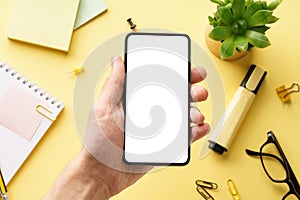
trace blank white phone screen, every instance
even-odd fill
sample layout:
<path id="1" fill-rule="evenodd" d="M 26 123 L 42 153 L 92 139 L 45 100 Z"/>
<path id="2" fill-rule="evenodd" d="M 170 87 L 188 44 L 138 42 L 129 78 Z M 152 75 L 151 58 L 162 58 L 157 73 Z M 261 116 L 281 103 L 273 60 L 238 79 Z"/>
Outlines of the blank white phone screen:
<path id="1" fill-rule="evenodd" d="M 126 37 L 126 45 L 125 63 L 126 69 L 125 92 L 125 123 L 124 130 L 125 134 L 124 143 L 124 160 L 129 163 L 139 163 L 165 165 L 183 165 L 189 163 L 189 136 L 190 132 L 189 105 L 189 95 L 190 91 L 189 87 L 190 59 L 190 40 L 188 36 L 183 34 L 154 34 L 132 33 Z"/>

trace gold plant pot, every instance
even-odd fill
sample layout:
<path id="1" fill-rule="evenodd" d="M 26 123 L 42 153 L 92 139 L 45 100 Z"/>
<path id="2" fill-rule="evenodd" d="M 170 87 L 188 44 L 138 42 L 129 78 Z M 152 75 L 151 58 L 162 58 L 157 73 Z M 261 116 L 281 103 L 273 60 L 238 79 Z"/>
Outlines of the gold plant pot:
<path id="1" fill-rule="evenodd" d="M 205 40 L 208 48 L 216 57 L 221 58 L 220 53 L 221 42 L 213 40 L 213 39 L 209 37 L 209 33 L 211 32 L 212 28 L 212 26 L 208 25 L 206 29 L 205 36 Z M 227 58 L 223 60 L 227 60 L 231 61 L 239 59 L 243 57 L 249 53 L 250 52 L 246 51 L 240 52 L 236 50 L 232 56 L 228 58 Z"/>

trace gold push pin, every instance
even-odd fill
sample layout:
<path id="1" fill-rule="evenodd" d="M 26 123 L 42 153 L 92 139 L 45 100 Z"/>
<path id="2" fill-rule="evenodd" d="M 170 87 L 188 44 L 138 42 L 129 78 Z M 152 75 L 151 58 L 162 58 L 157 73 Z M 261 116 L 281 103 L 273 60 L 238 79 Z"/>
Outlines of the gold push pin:
<path id="1" fill-rule="evenodd" d="M 77 76 L 79 74 L 84 71 L 84 67 L 82 66 L 80 67 L 74 68 L 71 72 L 67 73 L 69 74 Z"/>
<path id="2" fill-rule="evenodd" d="M 297 92 L 299 92 L 300 91 L 300 87 L 298 83 L 294 82 L 290 87 L 286 88 L 285 85 L 283 85 L 277 88 L 276 91 L 279 97 L 283 103 L 290 102 L 291 98 L 291 94 Z"/>

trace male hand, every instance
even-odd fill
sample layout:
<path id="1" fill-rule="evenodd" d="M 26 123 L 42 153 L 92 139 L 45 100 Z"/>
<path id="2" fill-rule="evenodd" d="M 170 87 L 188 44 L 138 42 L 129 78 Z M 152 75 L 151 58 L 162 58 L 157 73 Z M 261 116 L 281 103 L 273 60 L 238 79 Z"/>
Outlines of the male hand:
<path id="1" fill-rule="evenodd" d="M 77 190 L 80 195 L 80 199 L 107 199 L 133 184 L 152 168 L 152 166 L 138 165 L 128 165 L 123 161 L 124 125 L 124 113 L 122 101 L 122 97 L 125 73 L 124 64 L 120 57 L 114 57 L 112 60 L 112 69 L 104 85 L 99 98 L 92 109 L 90 113 L 86 137 L 82 150 L 70 164 L 54 186 L 50 194 L 58 194 L 59 188 L 66 187 L 72 187 L 69 196 L 64 189 L 64 199 L 70 199 L 76 194 L 72 194 L 72 190 Z M 195 124 L 191 130 L 191 142 L 195 141 L 207 134 L 210 130 L 210 126 L 204 122 L 205 116 L 195 107 L 191 107 L 190 111 L 191 121 Z M 207 99 L 208 94 L 207 90 L 202 87 L 196 85 L 192 85 L 191 90 L 192 101 L 197 102 L 203 101 Z M 206 76 L 206 71 L 202 68 L 193 68 L 191 71 L 191 84 L 195 84 L 203 80 Z M 69 182 L 77 181 L 72 186 Z M 48 195 L 48 199 L 51 199 L 51 195 Z"/>

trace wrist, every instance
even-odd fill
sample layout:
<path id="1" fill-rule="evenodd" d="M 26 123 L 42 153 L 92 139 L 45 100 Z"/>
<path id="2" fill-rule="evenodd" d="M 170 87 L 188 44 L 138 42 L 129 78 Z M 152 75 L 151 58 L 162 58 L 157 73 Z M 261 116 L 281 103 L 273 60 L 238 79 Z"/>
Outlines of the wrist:
<path id="1" fill-rule="evenodd" d="M 100 162 L 93 157 L 87 150 L 83 148 L 81 151 L 73 161 L 76 177 L 75 182 L 78 178 L 80 182 L 81 182 L 83 187 L 87 187 L 85 191 L 84 196 L 89 197 L 84 199 L 99 199 L 99 197 L 101 197 L 100 199 L 109 199 L 111 196 L 110 188 L 108 184 L 105 180 L 107 180 L 102 176 L 106 175 L 100 170 L 99 169 Z"/>
<path id="2" fill-rule="evenodd" d="M 111 194 L 107 183 L 103 181 L 105 179 L 101 178 L 101 173 L 95 171 L 92 165 L 97 163 L 95 162 L 91 162 L 91 155 L 83 149 L 69 164 L 62 173 L 48 194 L 45 198 L 45 200 L 64 199 L 68 200 L 71 199 L 91 200 L 96 199 L 101 199 L 105 200 L 110 198 Z"/>

